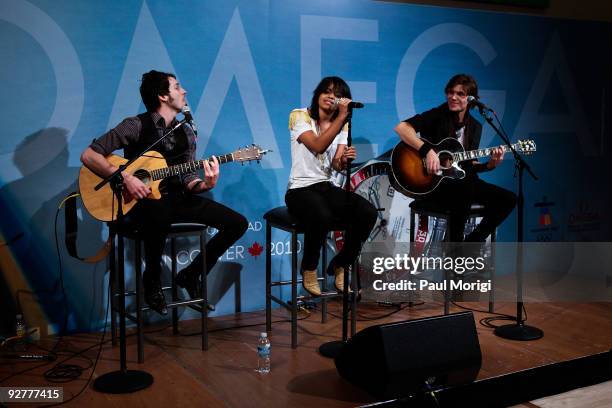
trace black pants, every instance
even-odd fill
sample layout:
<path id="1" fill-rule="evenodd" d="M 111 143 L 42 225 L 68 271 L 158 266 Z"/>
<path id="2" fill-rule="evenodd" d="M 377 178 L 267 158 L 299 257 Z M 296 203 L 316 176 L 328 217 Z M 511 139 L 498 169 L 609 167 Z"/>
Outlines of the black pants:
<path id="1" fill-rule="evenodd" d="M 464 241 L 463 235 L 470 208 L 473 203 L 483 204 L 484 208 L 484 215 L 481 222 L 471 234 L 465 237 L 465 241 L 476 242 L 482 242 L 505 220 L 515 207 L 517 198 L 513 192 L 481 180 L 474 174 L 469 174 L 462 180 L 444 180 L 436 190 L 424 198 L 425 202 L 431 202 L 433 208 L 442 208 L 450 210 L 450 221 L 449 230 L 451 242 L 460 242 Z"/>
<path id="2" fill-rule="evenodd" d="M 144 281 L 159 280 L 161 273 L 161 260 L 169 228 L 172 223 L 189 222 L 205 224 L 219 231 L 206 243 L 206 265 L 208 273 L 224 252 L 242 236 L 248 227 L 248 223 L 244 216 L 225 206 L 212 200 L 198 195 L 174 193 L 164 196 L 159 200 L 141 200 L 130 215 L 139 228 L 143 233 L 144 238 L 146 269 L 143 277 Z M 187 268 L 187 273 L 200 273 L 202 266 L 202 257 L 200 253 Z"/>
<path id="3" fill-rule="evenodd" d="M 340 227 L 346 231 L 346 240 L 341 250 L 334 259 L 334 264 L 338 266 L 347 266 L 353 263 L 358 255 L 362 245 L 368 237 L 377 219 L 377 212 L 374 206 L 367 200 L 355 193 L 350 193 L 348 201 L 346 191 L 327 182 L 323 182 L 307 187 L 287 190 L 285 201 L 290 212 L 295 216 L 306 226 L 302 262 L 302 270 L 316 270 L 319 260 L 320 249 L 328 232 L 334 227 Z"/>

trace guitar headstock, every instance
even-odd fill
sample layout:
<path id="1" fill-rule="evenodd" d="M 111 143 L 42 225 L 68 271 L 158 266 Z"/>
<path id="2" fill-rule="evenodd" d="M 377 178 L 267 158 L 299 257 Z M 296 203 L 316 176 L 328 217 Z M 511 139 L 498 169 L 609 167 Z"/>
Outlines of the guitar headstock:
<path id="1" fill-rule="evenodd" d="M 253 144 L 237 150 L 232 153 L 233 161 L 240 162 L 248 162 L 257 160 L 257 161 L 261 160 L 262 156 L 271 151 L 267 149 L 264 150 L 258 145 Z"/>
<path id="2" fill-rule="evenodd" d="M 526 155 L 529 155 L 535 152 L 536 152 L 536 145 L 534 141 L 530 139 L 526 139 L 528 140 L 518 140 L 516 144 L 516 150 Z"/>

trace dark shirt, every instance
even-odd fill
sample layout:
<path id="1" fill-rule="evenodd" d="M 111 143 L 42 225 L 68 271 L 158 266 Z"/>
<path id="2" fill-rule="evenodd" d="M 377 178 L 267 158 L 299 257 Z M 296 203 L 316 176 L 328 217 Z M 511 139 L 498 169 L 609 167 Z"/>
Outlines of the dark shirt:
<path id="1" fill-rule="evenodd" d="M 445 103 L 437 107 L 404 120 L 414 128 L 421 138 L 425 139 L 432 144 L 437 144 L 446 138 L 452 138 L 457 139 L 456 131 L 462 126 L 456 123 L 455 114 L 449 110 L 448 105 Z M 468 112 L 465 113 L 463 125 L 465 125 L 463 146 L 465 150 L 478 150 L 482 131 L 482 125 Z M 473 171 L 477 172 L 486 171 L 486 165 L 483 163 L 472 165 L 471 161 L 461 163 L 462 167 L 467 171 L 471 172 Z"/>
<path id="2" fill-rule="evenodd" d="M 134 146 L 141 146 L 143 141 L 140 140 L 143 124 L 140 117 L 134 116 L 125 119 L 115 127 L 92 142 L 90 146 L 96 152 L 106 156 L 119 149 L 124 149 L 126 158 L 130 158 L 135 151 Z M 196 153 L 196 138 L 190 126 L 182 126 L 153 149 L 163 154 L 169 165 L 177 164 L 194 161 Z M 150 140 L 154 141 L 179 122 L 175 119 L 166 128 L 164 119 L 158 112 L 154 112 L 150 114 L 158 135 L 149 135 Z M 182 174 L 180 181 L 185 189 L 188 184 L 194 180 L 200 178 L 195 171 Z M 141 147 L 145 148 L 148 144 Z"/>

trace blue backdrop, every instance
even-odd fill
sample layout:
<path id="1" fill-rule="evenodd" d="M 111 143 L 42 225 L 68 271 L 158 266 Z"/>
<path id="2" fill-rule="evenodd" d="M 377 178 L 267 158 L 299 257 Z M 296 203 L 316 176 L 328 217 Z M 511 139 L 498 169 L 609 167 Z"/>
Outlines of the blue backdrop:
<path id="1" fill-rule="evenodd" d="M 611 121 L 609 74 L 612 31 L 610 24 L 359 0 L 317 0 L 121 1 L 109 0 L 104 2 L 4 0 L 0 6 L 0 65 L 4 97 L 0 103 L 4 135 L 0 140 L 0 181 L 1 231 L 4 241 L 23 231 L 24 236 L 9 246 L 0 247 L 4 299 L 14 307 L 16 290 L 21 289 L 19 301 L 29 320 L 50 330 L 61 321 L 62 305 L 58 284 L 59 271 L 54 238 L 54 216 L 62 198 L 75 188 L 80 154 L 89 143 L 124 118 L 144 110 L 138 91 L 140 74 L 154 68 L 175 73 L 186 90 L 199 127 L 198 156 L 230 152 L 239 146 L 254 143 L 273 150 L 259 165 L 225 165 L 212 197 L 246 215 L 251 225 L 243 238 L 223 256 L 223 263 L 211 276 L 211 294 L 220 314 L 261 309 L 264 304 L 264 236 L 262 215 L 271 208 L 282 204 L 291 163 L 287 124 L 290 110 L 305 106 L 321 76 L 338 75 L 349 81 L 355 99 L 367 105 L 353 117 L 354 136 L 361 159 L 370 159 L 393 147 L 399 141 L 391 129 L 398 121 L 444 101 L 443 88 L 450 75 L 467 71 L 479 80 L 481 99 L 496 109 L 512 139 L 533 138 L 539 151 L 529 160 L 541 180 L 526 182 L 526 225 L 528 240 L 609 241 L 605 209 L 610 206 L 606 179 L 610 172 L 601 159 L 611 150 L 606 137 Z M 87 330 L 99 326 L 105 307 L 105 265 L 90 266 L 68 258 L 60 241 L 71 328 Z M 107 230 L 81 211 L 81 252 L 94 251 L 106 238 Z M 277 234 L 273 248 L 276 273 L 289 273 L 288 236 Z M 509 159 L 485 179 L 515 190 L 512 163 Z M 513 214 L 500 230 L 501 240 L 514 241 L 516 220 Z M 486 128 L 482 141 L 482 147 L 502 143 Z M 178 259 L 184 264 L 193 254 L 186 243 Z"/>

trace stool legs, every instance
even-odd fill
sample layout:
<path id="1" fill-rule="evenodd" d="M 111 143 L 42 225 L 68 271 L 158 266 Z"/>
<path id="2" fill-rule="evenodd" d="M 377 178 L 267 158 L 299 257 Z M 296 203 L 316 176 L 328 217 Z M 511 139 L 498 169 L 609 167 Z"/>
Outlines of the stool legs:
<path id="1" fill-rule="evenodd" d="M 291 268 L 292 272 L 291 295 L 291 348 L 297 348 L 297 296 L 298 268 L 297 245 L 297 234 L 294 230 L 291 235 Z"/>
<path id="2" fill-rule="evenodd" d="M 495 283 L 495 266 L 494 262 L 495 258 L 495 252 L 496 234 L 497 230 L 494 230 L 491 235 L 490 243 L 491 245 L 490 266 L 491 288 L 489 292 L 489 309 L 488 309 L 490 313 L 494 313 L 495 306 L 494 305 L 495 299 L 494 295 Z"/>
<path id="3" fill-rule="evenodd" d="M 174 301 L 178 301 L 178 289 L 175 282 L 177 273 L 177 264 L 176 255 L 177 257 L 176 248 L 176 238 L 172 236 L 171 241 L 171 282 L 172 282 L 171 286 L 172 300 Z M 177 308 L 172 308 L 172 322 L 173 334 L 178 334 L 178 312 Z"/>
<path id="4" fill-rule="evenodd" d="M 322 269 L 323 273 L 322 274 L 323 278 L 322 283 L 322 291 L 323 293 L 327 292 L 327 275 L 326 271 L 327 265 L 327 252 L 326 243 L 322 247 L 322 253 L 321 257 L 322 265 Z M 321 322 L 326 324 L 327 320 L 327 298 L 322 298 L 321 301 Z"/>
<path id="5" fill-rule="evenodd" d="M 139 236 L 134 239 L 134 253 L 135 259 L 134 264 L 135 292 L 125 293 L 125 282 L 119 282 L 117 267 L 123 265 L 125 254 L 121 251 L 123 236 L 117 233 L 118 245 L 111 241 L 109 282 L 111 315 L 111 333 L 113 346 L 116 342 L 117 316 L 118 311 L 122 319 L 128 318 L 136 323 L 138 363 L 144 363 L 143 301 L 142 250 L 142 241 Z M 176 284 L 177 266 L 177 260 L 176 241 L 175 236 L 169 236 L 171 242 L 172 270 L 172 301 L 179 303 L 168 305 L 172 308 L 173 334 L 178 333 L 178 313 L 176 307 L 185 304 L 201 312 L 202 340 L 202 350 L 208 350 L 208 329 L 207 325 L 208 307 L 206 269 L 205 229 L 199 229 L 200 249 L 203 258 L 202 275 L 202 294 L 201 298 L 186 302 L 180 301 Z M 118 297 L 123 289 L 123 296 L 135 294 L 135 315 L 125 313 L 125 317 L 121 312 Z M 177 234 L 180 235 L 195 234 L 196 230 Z M 201 309 L 191 305 L 196 303 L 201 303 Z"/>
<path id="6" fill-rule="evenodd" d="M 298 294 L 298 286 L 302 281 L 299 274 L 298 255 L 298 230 L 293 228 L 289 225 L 279 225 L 266 219 L 266 331 L 270 334 L 272 327 L 272 301 L 278 303 L 290 311 L 291 345 L 292 348 L 297 348 Z M 278 228 L 291 234 L 290 242 L 291 254 L 291 279 L 285 281 L 281 280 L 272 282 L 272 227 Z M 281 290 L 283 285 L 291 285 L 291 299 L 286 302 L 280 298 L 272 295 L 272 286 L 281 286 Z M 321 258 L 323 266 L 323 277 L 318 277 L 318 281 L 322 280 L 322 289 L 326 296 L 330 296 L 327 292 L 326 272 L 327 260 L 326 247 L 323 245 Z M 328 306 L 326 297 L 322 296 L 320 300 L 322 309 L 321 320 L 324 324 L 327 320 L 327 310 Z"/>
<path id="7" fill-rule="evenodd" d="M 200 253 L 202 257 L 201 285 L 202 291 L 201 296 L 203 301 L 202 304 L 201 318 L 202 340 L 202 350 L 208 350 L 208 329 L 207 325 L 208 307 L 207 284 L 207 273 L 206 258 L 205 235 L 205 230 L 200 232 Z"/>
<path id="8" fill-rule="evenodd" d="M 492 288 L 489 292 L 489 304 L 488 309 L 490 313 L 494 312 L 494 287 L 495 275 L 494 268 L 496 233 L 496 229 L 491 235 L 491 261 L 490 272 Z M 444 292 L 444 315 L 448 314 L 450 310 L 450 304 L 452 300 L 452 294 L 449 287 L 449 283 L 452 278 L 450 271 L 444 270 L 444 279 L 447 288 Z M 417 214 L 420 218 L 425 215 L 419 211 L 412 210 L 410 216 L 410 237 L 412 244 L 415 241 L 416 225 L 415 219 Z M 450 214 L 445 216 L 437 216 L 439 217 L 445 218 L 447 223 L 444 239 L 445 242 L 450 242 L 450 235 L 448 232 L 448 227 L 451 223 L 451 218 Z M 481 216 L 477 213 L 471 213 L 469 217 L 476 218 Z M 438 215 L 430 214 L 425 214 L 427 217 L 432 216 L 436 216 Z"/>
<path id="9" fill-rule="evenodd" d="M 452 279 L 450 275 L 449 271 L 445 270 L 444 273 L 445 288 L 444 291 L 444 315 L 448 315 L 449 313 L 451 298 L 450 282 Z"/>
<path id="10" fill-rule="evenodd" d="M 355 335 L 356 329 L 356 313 L 357 307 L 358 285 L 358 267 L 359 264 L 356 258 L 353 264 L 351 270 L 352 268 L 350 287 L 353 291 L 352 295 L 349 294 L 351 301 L 351 330 L 350 328 L 351 337 Z"/>
<path id="11" fill-rule="evenodd" d="M 271 228 L 270 223 L 266 221 L 266 282 L 266 330 L 269 335 L 271 332 L 271 308 L 272 310 L 271 299 L 271 249 Z"/>

